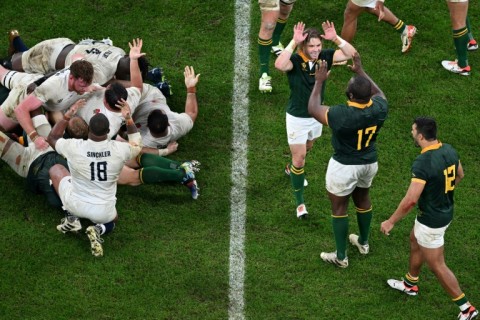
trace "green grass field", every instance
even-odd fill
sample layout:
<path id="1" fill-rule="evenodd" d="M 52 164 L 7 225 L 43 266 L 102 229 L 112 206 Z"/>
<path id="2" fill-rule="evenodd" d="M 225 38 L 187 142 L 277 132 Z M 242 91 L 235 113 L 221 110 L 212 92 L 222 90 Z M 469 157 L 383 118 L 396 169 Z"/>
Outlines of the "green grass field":
<path id="1" fill-rule="evenodd" d="M 387 1 L 387 5 L 398 17 L 419 29 L 410 52 L 402 56 L 400 37 L 390 26 L 366 14 L 361 16 L 354 45 L 361 54 L 365 69 L 384 91 L 389 101 L 390 114 L 378 138 L 380 168 L 371 191 L 374 213 L 370 243 L 371 253 L 365 257 L 349 246 L 350 267 L 341 270 L 320 260 L 319 253 L 335 249 L 330 219 L 330 205 L 324 186 L 324 174 L 332 151 L 328 127 L 307 157 L 306 172 L 309 184 L 304 194 L 311 218 L 305 221 L 297 220 L 290 182 L 283 172 L 289 153 L 285 132 L 285 107 L 289 93 L 286 76 L 273 70 L 273 55 L 271 63 L 274 90 L 271 95 L 258 93 L 258 63 L 256 42 L 260 20 L 257 1 L 251 0 L 249 47 L 235 49 L 235 1 L 217 0 L 114 1 L 110 0 L 60 1 L 5 0 L 0 11 L 0 33 L 4 34 L 0 56 L 6 55 L 8 44 L 6 34 L 11 29 L 18 29 L 27 45 L 32 46 L 45 38 L 66 37 L 75 40 L 110 37 L 116 46 L 128 49 L 128 41 L 141 36 L 152 66 L 162 66 L 175 94 L 168 101 L 172 110 L 183 111 L 185 94 L 182 68 L 192 64 L 201 75 L 198 87 L 199 116 L 192 132 L 180 141 L 179 149 L 171 159 L 198 159 L 203 165 L 198 177 L 201 197 L 195 202 L 182 185 L 119 187 L 117 207 L 121 219 L 114 232 L 105 237 L 105 256 L 99 260 L 90 254 L 88 238 L 83 234 L 63 235 L 55 229 L 62 215 L 49 207 L 43 197 L 28 192 L 24 181 L 4 163 L 0 166 L 0 319 L 229 319 L 231 273 L 229 269 L 231 220 L 235 220 L 232 189 L 237 187 L 234 177 L 245 173 L 246 211 L 243 296 L 245 308 L 230 318 L 265 319 L 453 319 L 459 311 L 426 266 L 421 276 L 419 297 L 409 297 L 387 287 L 386 279 L 405 275 L 408 265 L 408 236 L 414 220 L 413 212 L 397 225 L 388 238 L 379 233 L 380 223 L 394 211 L 409 185 L 411 163 L 419 151 L 413 144 L 409 131 L 413 117 L 429 114 L 438 120 L 440 140 L 452 144 L 460 154 L 466 175 L 456 192 L 456 215 L 446 235 L 446 260 L 472 303 L 480 307 L 479 216 L 479 126 L 480 51 L 469 53 L 472 76 L 464 77 L 448 73 L 439 65 L 442 59 L 455 59 L 449 16 L 445 1 Z M 337 31 L 341 30 L 345 1 L 298 0 L 281 40 L 286 44 L 291 39 L 294 22 L 301 21 L 318 28 L 327 19 L 335 22 Z M 242 120 L 248 124 L 248 140 L 234 141 L 233 105 L 235 66 L 235 50 L 249 50 L 248 112 Z M 345 87 L 352 73 L 345 67 L 334 67 L 328 80 L 326 104 L 345 102 Z M 480 38 L 480 7 L 473 0 L 469 11 L 474 34 Z M 234 152 L 239 144 L 248 150 L 248 167 L 235 167 Z M 357 232 L 355 215 L 351 206 L 350 232 Z"/>

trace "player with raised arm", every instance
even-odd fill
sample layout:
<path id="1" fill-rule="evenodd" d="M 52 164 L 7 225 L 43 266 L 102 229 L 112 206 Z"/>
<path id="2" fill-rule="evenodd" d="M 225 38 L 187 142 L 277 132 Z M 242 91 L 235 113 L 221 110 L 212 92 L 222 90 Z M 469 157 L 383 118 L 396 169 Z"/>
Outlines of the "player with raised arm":
<path id="1" fill-rule="evenodd" d="M 329 107 L 322 104 L 322 87 L 329 74 L 326 61 L 321 61 L 315 73 L 315 84 L 308 105 L 308 111 L 314 118 L 323 124 L 329 126 L 332 131 L 332 144 L 334 153 L 329 162 L 326 174 L 326 187 L 332 207 L 332 225 L 336 247 L 336 251 L 330 252 L 322 252 L 320 256 L 323 261 L 334 264 L 345 269 L 348 265 L 347 248 L 346 248 L 349 225 L 348 204 L 351 196 L 355 206 L 359 231 L 359 235 L 350 234 L 349 239 L 352 244 L 356 246 L 361 254 L 369 254 L 369 245 L 368 241 L 373 213 L 373 209 L 369 194 L 369 189 L 378 170 L 378 157 L 376 149 L 376 142 L 377 136 L 387 117 L 388 107 L 385 95 L 377 85 L 366 73 L 363 69 L 359 54 L 355 53 L 353 57 L 353 64 L 350 68 L 356 75 L 349 80 L 346 92 L 348 100 L 346 104 L 340 104 Z"/>

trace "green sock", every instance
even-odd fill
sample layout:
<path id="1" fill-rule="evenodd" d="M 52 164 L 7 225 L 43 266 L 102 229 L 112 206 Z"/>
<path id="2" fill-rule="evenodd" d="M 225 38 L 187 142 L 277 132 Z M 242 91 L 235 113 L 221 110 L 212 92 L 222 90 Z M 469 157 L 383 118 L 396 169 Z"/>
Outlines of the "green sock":
<path id="1" fill-rule="evenodd" d="M 419 279 L 418 275 L 417 277 L 414 277 L 408 273 L 405 276 L 404 281 L 407 286 L 412 287 L 418 284 Z"/>
<path id="2" fill-rule="evenodd" d="M 278 18 L 277 21 L 273 34 L 272 39 L 272 46 L 276 46 L 279 44 L 281 35 L 286 25 L 287 20 Z"/>
<path id="3" fill-rule="evenodd" d="M 178 169 L 180 165 L 180 163 L 157 155 L 149 154 L 141 154 L 138 158 L 137 156 L 137 161 L 140 165 L 142 167 L 157 167 L 165 169 Z"/>
<path id="4" fill-rule="evenodd" d="M 260 76 L 264 73 L 269 73 L 269 66 L 270 52 L 272 43 L 272 39 L 268 39 L 266 40 L 259 38 L 258 39 L 259 60 L 260 64 Z"/>
<path id="5" fill-rule="evenodd" d="M 305 178 L 304 167 L 298 168 L 292 165 L 290 165 L 290 176 L 292 187 L 293 188 L 296 201 L 296 205 L 298 206 L 304 203 L 304 199 L 303 195 L 304 191 L 304 180 Z"/>
<path id="6" fill-rule="evenodd" d="M 337 257 L 340 261 L 346 258 L 346 252 L 347 238 L 349 222 L 348 215 L 343 216 L 332 216 L 332 223 L 335 241 L 336 245 Z"/>
<path id="7" fill-rule="evenodd" d="M 403 32 L 405 29 L 407 25 L 401 20 L 399 19 L 395 25 L 393 26 L 396 31 L 400 33 L 404 33 Z"/>
<path id="8" fill-rule="evenodd" d="M 166 169 L 158 167 L 151 166 L 149 167 L 145 167 L 141 169 L 139 173 L 142 183 L 147 184 L 153 184 L 165 182 L 169 181 L 178 182 L 182 182 L 182 180 L 185 175 L 184 171 L 179 169 Z"/>
<path id="9" fill-rule="evenodd" d="M 474 39 L 471 29 L 470 21 L 468 16 L 467 15 L 466 22 L 466 26 L 468 30 L 468 39 L 469 41 Z"/>
<path id="10" fill-rule="evenodd" d="M 370 228 L 373 212 L 371 207 L 368 209 L 364 209 L 356 208 L 357 220 L 358 225 L 359 229 L 359 238 L 358 240 L 360 244 L 364 245 L 368 243 Z"/>
<path id="11" fill-rule="evenodd" d="M 456 305 L 460 307 L 468 302 L 468 300 L 463 292 L 459 297 L 452 299 L 456 304 Z"/>
<path id="12" fill-rule="evenodd" d="M 464 67 L 468 66 L 467 49 L 468 41 L 469 43 L 468 36 L 468 31 L 467 27 L 464 27 L 464 28 L 456 30 L 451 30 L 453 31 L 453 35 L 454 43 L 457 55 L 458 63 L 459 67 Z"/>

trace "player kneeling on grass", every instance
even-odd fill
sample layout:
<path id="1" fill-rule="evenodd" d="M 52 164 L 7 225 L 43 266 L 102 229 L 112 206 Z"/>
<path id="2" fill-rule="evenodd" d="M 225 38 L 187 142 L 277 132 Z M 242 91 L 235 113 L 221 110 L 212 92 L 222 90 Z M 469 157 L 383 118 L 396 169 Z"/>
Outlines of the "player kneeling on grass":
<path id="1" fill-rule="evenodd" d="M 63 221 L 59 228 L 65 227 L 65 231 L 77 231 L 81 229 L 79 218 L 85 218 L 91 220 L 96 226 L 90 226 L 85 230 L 91 243 L 91 251 L 94 256 L 103 256 L 102 240 L 100 236 L 113 230 L 118 216 L 115 206 L 116 200 L 117 181 L 126 161 L 132 159 L 138 155 L 141 150 L 141 138 L 133 121 L 130 114 L 130 106 L 123 100 L 118 103 L 127 122 L 127 131 L 129 135 L 129 143 L 108 140 L 109 122 L 106 116 L 100 113 L 90 119 L 88 140 L 72 139 L 62 139 L 68 119 L 61 120 L 54 126 L 47 139 L 48 143 L 60 154 L 67 158 L 70 172 L 60 165 L 53 166 L 50 170 L 50 174 L 54 188 L 61 198 L 64 208 L 69 213 Z"/>

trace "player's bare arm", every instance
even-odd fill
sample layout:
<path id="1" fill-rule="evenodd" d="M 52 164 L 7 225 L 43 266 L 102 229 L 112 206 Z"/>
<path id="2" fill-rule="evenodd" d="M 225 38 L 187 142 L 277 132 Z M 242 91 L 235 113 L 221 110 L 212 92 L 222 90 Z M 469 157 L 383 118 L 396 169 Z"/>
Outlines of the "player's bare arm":
<path id="1" fill-rule="evenodd" d="M 285 72 L 289 71 L 293 68 L 293 64 L 290 60 L 291 55 L 297 46 L 306 39 L 307 35 L 304 31 L 305 29 L 305 24 L 302 22 L 298 22 L 294 27 L 294 34 L 293 38 L 289 44 L 282 52 L 275 61 L 275 68 L 281 71 Z"/>
<path id="2" fill-rule="evenodd" d="M 309 99 L 308 106 L 308 111 L 311 116 L 324 125 L 328 125 L 327 114 L 329 107 L 321 104 L 322 99 L 321 94 L 323 84 L 328 77 L 330 72 L 327 67 L 327 62 L 323 60 L 317 63 L 315 74 L 315 84 Z"/>
<path id="3" fill-rule="evenodd" d="M 145 55 L 145 53 L 142 53 L 141 50 L 143 43 L 142 39 L 137 38 L 132 40 L 132 42 L 129 42 L 130 51 L 129 55 L 130 59 L 130 73 L 131 85 L 137 88 L 142 92 L 143 88 L 143 81 L 141 73 L 138 62 L 139 58 Z"/>
<path id="4" fill-rule="evenodd" d="M 196 119 L 198 114 L 198 104 L 196 94 L 196 86 L 199 80 L 200 74 L 195 75 L 194 67 L 190 66 L 186 66 L 184 71 L 185 83 L 187 94 L 185 106 L 185 113 L 189 115 L 194 123 Z"/>

